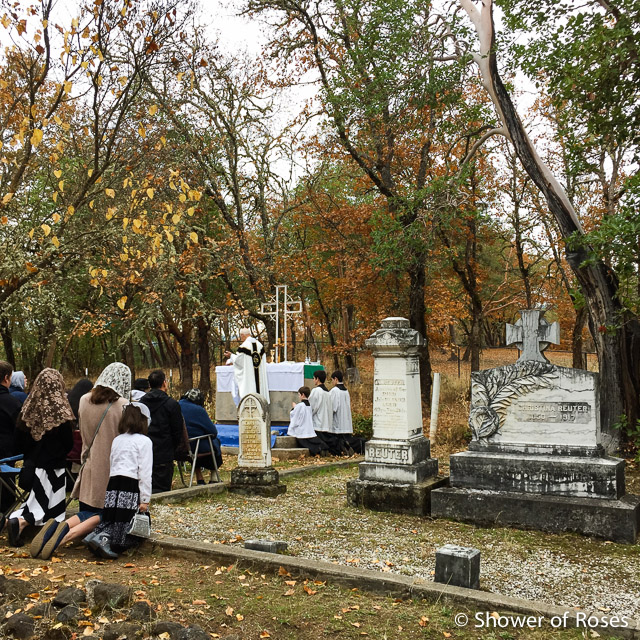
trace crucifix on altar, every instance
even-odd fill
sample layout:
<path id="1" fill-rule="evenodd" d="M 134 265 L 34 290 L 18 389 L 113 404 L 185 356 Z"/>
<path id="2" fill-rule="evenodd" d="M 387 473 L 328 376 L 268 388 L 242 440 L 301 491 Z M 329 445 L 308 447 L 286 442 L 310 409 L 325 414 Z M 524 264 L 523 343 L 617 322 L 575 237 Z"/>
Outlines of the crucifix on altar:
<path id="1" fill-rule="evenodd" d="M 261 313 L 266 316 L 274 317 L 276 330 L 275 341 L 275 363 L 280 362 L 280 347 L 283 346 L 283 361 L 287 361 L 287 319 L 294 314 L 302 313 L 302 303 L 301 299 L 294 299 L 288 295 L 288 285 L 277 285 L 275 296 L 270 300 L 261 304 Z M 283 333 L 284 339 L 282 345 L 280 342 L 280 317 L 282 317 Z"/>
<path id="2" fill-rule="evenodd" d="M 520 318 L 514 325 L 506 324 L 506 345 L 515 344 L 522 352 L 517 362 L 531 361 L 550 362 L 543 354 L 550 344 L 560 344 L 559 326 L 558 322 L 550 323 L 544 318 L 544 310 L 536 309 L 520 310 Z"/>

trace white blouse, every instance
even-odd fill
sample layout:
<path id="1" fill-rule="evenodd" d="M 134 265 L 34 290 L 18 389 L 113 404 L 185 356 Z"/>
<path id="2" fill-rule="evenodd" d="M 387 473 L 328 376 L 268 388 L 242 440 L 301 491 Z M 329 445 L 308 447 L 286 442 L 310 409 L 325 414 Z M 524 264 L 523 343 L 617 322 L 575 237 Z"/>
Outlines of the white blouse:
<path id="1" fill-rule="evenodd" d="M 123 476 L 134 479 L 138 479 L 139 483 L 140 500 L 144 503 L 149 503 L 151 496 L 152 483 L 151 483 L 153 460 L 152 442 L 146 435 L 125 433 L 118 436 L 112 442 L 110 461 L 110 476 Z"/>

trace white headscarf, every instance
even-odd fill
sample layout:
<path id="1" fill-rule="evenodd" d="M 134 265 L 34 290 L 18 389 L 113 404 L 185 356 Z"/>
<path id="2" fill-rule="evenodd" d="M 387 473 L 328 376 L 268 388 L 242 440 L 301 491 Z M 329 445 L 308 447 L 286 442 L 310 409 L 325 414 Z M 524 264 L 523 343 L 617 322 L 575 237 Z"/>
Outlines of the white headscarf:
<path id="1" fill-rule="evenodd" d="M 16 371 L 12 373 L 10 385 L 19 389 L 23 391 L 25 390 L 25 376 L 23 371 Z"/>
<path id="2" fill-rule="evenodd" d="M 130 398 L 131 386 L 131 372 L 128 366 L 122 363 L 117 362 L 109 365 L 104 369 L 96 381 L 95 386 L 101 386 L 111 389 L 127 400 Z"/>

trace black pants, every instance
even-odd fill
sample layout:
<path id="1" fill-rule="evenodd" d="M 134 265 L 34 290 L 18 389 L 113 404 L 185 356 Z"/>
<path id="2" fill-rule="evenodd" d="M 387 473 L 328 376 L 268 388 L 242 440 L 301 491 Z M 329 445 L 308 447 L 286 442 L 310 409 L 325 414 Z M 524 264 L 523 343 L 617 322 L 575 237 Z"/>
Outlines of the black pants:
<path id="1" fill-rule="evenodd" d="M 152 493 L 154 494 L 171 490 L 174 467 L 172 460 L 171 462 L 153 465 L 152 476 Z"/>

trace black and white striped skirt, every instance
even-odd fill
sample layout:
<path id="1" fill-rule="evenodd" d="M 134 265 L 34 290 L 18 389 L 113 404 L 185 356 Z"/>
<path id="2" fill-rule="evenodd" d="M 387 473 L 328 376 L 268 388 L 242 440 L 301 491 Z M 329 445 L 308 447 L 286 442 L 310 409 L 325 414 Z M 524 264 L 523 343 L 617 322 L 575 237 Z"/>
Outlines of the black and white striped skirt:
<path id="1" fill-rule="evenodd" d="M 65 516 L 66 484 L 65 469 L 42 469 L 36 467 L 33 486 L 27 500 L 15 511 L 11 514 L 9 518 L 22 518 L 32 525 L 41 526 L 47 521 L 52 518 L 59 522 L 63 521 Z"/>

